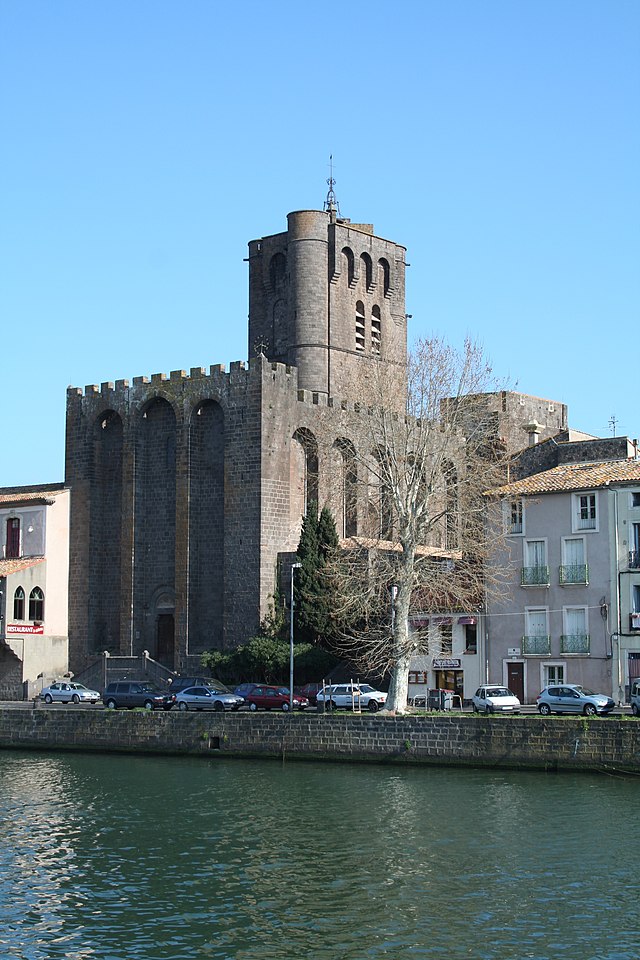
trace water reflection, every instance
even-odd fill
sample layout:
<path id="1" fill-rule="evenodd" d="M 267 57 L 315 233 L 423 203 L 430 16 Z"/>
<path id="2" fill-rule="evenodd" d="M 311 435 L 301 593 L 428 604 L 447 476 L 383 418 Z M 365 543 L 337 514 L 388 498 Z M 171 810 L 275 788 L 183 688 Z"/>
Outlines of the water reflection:
<path id="1" fill-rule="evenodd" d="M 630 814 L 637 802 L 638 781 L 520 773 L 308 764 L 289 764 L 95 756 L 46 756 L 0 753 L 0 955 L 21 960 L 98 957 L 102 960 L 312 958 L 338 960 L 429 958 L 630 960 L 639 956 L 632 852 L 638 844 L 638 829 Z"/>

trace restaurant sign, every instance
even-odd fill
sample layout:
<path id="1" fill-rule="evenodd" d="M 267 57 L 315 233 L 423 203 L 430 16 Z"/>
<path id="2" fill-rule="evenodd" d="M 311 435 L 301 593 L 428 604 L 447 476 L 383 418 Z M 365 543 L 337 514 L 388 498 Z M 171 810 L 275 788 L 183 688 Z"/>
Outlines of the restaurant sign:
<path id="1" fill-rule="evenodd" d="M 461 669 L 461 662 L 460 658 L 437 658 L 433 660 L 433 669 Z"/>
<path id="2" fill-rule="evenodd" d="M 6 627 L 6 635 L 12 634 L 33 635 L 37 634 L 41 636 L 44 632 L 44 628 L 43 624 L 32 624 L 8 623 Z"/>

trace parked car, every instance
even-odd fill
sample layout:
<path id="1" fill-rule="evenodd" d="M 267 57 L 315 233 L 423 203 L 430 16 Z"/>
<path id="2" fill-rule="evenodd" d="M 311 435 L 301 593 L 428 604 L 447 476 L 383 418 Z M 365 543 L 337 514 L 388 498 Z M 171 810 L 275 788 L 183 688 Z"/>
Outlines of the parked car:
<path id="1" fill-rule="evenodd" d="M 367 684 L 357 684 L 348 683 L 330 685 L 319 691 L 316 696 L 318 705 L 324 705 L 330 709 L 335 709 L 339 707 L 349 709 L 354 708 L 366 709 L 371 712 L 375 712 L 386 703 L 387 694 L 377 690 Z"/>
<path id="2" fill-rule="evenodd" d="M 545 687 L 537 697 L 537 704 L 539 712 L 544 715 L 549 715 L 553 713 L 572 713 L 588 715 L 606 715 L 615 707 L 613 699 L 603 694 L 598 694 L 581 685 L 571 684 L 565 684 L 561 686 L 554 685 Z"/>
<path id="3" fill-rule="evenodd" d="M 640 716 L 640 679 L 636 679 L 632 681 L 630 689 L 630 702 L 632 714 L 637 717 Z"/>
<path id="4" fill-rule="evenodd" d="M 176 694 L 181 691 L 193 686 L 214 688 L 221 692 L 227 693 L 231 693 L 230 689 L 214 678 L 196 677 L 184 677 L 178 676 L 173 678 L 170 684 L 170 692 Z"/>
<path id="5" fill-rule="evenodd" d="M 83 684 L 71 681 L 57 681 L 49 686 L 44 688 L 39 695 L 46 703 L 58 702 L 67 703 L 72 702 L 76 704 L 83 702 L 97 703 L 101 698 L 101 694 L 97 691 L 86 688 Z"/>
<path id="6" fill-rule="evenodd" d="M 473 708 L 474 712 L 493 713 L 518 713 L 521 707 L 521 702 L 507 687 L 500 685 L 484 685 L 476 690 L 472 698 Z"/>
<path id="7" fill-rule="evenodd" d="M 253 712 L 259 708 L 268 709 L 280 709 L 285 712 L 290 709 L 290 694 L 289 689 L 272 685 L 257 685 L 244 697 Z M 302 697 L 294 693 L 293 702 L 294 709 L 304 710 L 310 706 L 307 697 Z"/>
<path id="8" fill-rule="evenodd" d="M 294 693 L 307 698 L 311 706 L 315 706 L 317 703 L 316 697 L 318 692 L 322 690 L 324 684 L 316 682 L 311 682 L 299 687 L 294 687 Z"/>
<path id="9" fill-rule="evenodd" d="M 147 709 L 156 709 L 161 708 L 169 711 L 175 703 L 175 694 L 164 692 L 147 681 L 117 681 L 109 684 L 103 694 L 103 700 L 107 708 L 114 709 L 121 707 L 131 708 L 136 707 L 143 707 Z"/>
<path id="10" fill-rule="evenodd" d="M 210 686 L 191 686 L 178 692 L 175 696 L 175 702 L 181 711 L 210 709 L 221 712 L 227 710 L 237 711 L 245 702 L 243 697 Z"/>
<path id="11" fill-rule="evenodd" d="M 247 695 L 253 691 L 257 687 L 261 685 L 261 684 L 254 682 L 244 682 L 239 685 L 233 688 L 233 693 L 242 696 L 246 699 Z"/>

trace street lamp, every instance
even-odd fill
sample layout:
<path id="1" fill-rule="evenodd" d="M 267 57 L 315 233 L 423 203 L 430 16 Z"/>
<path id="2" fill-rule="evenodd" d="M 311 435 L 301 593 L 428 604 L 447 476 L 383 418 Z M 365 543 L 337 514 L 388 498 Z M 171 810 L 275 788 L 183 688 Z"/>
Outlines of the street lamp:
<path id="1" fill-rule="evenodd" d="M 293 691 L 294 675 L 294 571 L 302 566 L 300 562 L 291 564 L 290 595 L 290 674 L 289 678 L 290 700 L 290 711 L 293 712 L 293 699 L 294 695 Z"/>

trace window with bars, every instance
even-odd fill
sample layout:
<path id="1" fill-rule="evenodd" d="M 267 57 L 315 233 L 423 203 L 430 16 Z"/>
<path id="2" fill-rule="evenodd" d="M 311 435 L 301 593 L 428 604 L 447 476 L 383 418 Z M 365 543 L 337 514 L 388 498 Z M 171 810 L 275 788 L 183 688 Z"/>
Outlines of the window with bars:
<path id="1" fill-rule="evenodd" d="M 356 304 L 355 329 L 355 347 L 357 351 L 364 352 L 365 348 L 365 319 L 364 306 L 362 302 L 358 301 Z"/>
<path id="2" fill-rule="evenodd" d="M 377 305 L 372 308 L 371 331 L 371 353 L 378 355 L 381 353 L 381 317 L 379 308 Z"/>

